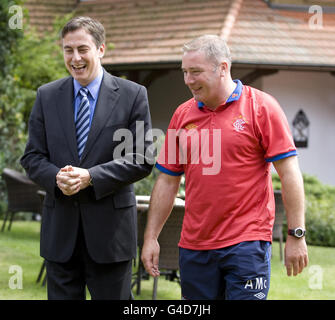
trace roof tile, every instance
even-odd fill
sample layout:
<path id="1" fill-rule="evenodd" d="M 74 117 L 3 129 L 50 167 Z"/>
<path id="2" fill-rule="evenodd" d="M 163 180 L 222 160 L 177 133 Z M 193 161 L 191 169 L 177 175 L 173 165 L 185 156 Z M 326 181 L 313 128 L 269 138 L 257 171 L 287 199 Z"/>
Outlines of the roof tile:
<path id="1" fill-rule="evenodd" d="M 234 62 L 242 63 L 277 64 L 331 65 L 335 67 L 335 13 L 323 13 L 323 28 L 315 31 L 309 24 L 311 14 L 307 12 L 291 11 L 271 8 L 262 0 L 160 0 L 94 0 L 78 2 L 74 0 L 59 0 L 55 2 L 44 0 L 27 0 L 26 5 L 30 12 L 30 21 L 41 31 L 50 29 L 51 21 L 58 15 L 62 15 L 76 9 L 76 15 L 88 15 L 101 21 L 105 27 L 107 43 L 114 43 L 114 49 L 106 51 L 103 63 L 108 64 L 128 64 L 170 62 L 181 61 L 181 48 L 184 43 L 200 35 L 207 34 L 227 35 Z M 229 32 L 223 33 L 228 12 L 233 12 L 235 16 L 234 24 Z M 237 10 L 228 11 L 238 1 L 240 5 Z"/>

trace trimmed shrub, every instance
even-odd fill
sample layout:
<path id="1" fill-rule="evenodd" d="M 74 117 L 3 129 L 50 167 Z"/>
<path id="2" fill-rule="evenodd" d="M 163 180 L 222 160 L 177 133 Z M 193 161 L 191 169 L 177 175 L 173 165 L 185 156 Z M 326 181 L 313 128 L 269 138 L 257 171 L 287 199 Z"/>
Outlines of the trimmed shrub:
<path id="1" fill-rule="evenodd" d="M 315 177 L 307 174 L 303 174 L 305 191 L 306 217 L 306 242 L 311 245 L 328 246 L 335 247 L 335 187 L 329 185 L 323 184 Z M 281 189 L 280 179 L 276 173 L 272 177 L 274 189 Z M 287 225 L 284 228 L 284 237 L 286 237 L 287 229 Z"/>

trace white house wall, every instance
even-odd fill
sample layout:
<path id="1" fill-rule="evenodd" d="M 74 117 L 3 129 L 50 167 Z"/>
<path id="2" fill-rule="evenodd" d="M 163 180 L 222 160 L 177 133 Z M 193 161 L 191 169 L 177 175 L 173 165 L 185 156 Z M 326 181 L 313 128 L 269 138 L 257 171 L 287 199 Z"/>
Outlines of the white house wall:
<path id="1" fill-rule="evenodd" d="M 295 116 L 300 109 L 304 110 L 310 122 L 308 148 L 298 148 L 300 166 L 302 171 L 315 176 L 325 183 L 335 185 L 335 171 L 334 167 L 335 149 L 335 77 L 325 72 L 280 71 L 274 75 L 263 77 L 251 85 L 271 94 L 278 100 L 284 111 L 288 119 L 292 131 L 293 128 L 292 122 Z M 174 70 L 153 82 L 148 91 L 153 127 L 166 131 L 168 125 L 173 113 L 178 106 L 192 96 L 184 83 L 182 72 L 178 70 Z M 233 70 L 234 78 L 240 78 L 252 70 Z"/>
<path id="2" fill-rule="evenodd" d="M 335 77 L 329 73 L 321 72 L 317 72 L 279 71 L 278 73 L 267 77 L 263 77 L 262 85 L 262 89 L 271 94 L 278 100 L 284 111 L 293 131 L 293 120 L 298 111 L 302 108 L 310 122 L 308 148 L 298 148 L 300 166 L 302 171 L 315 176 L 325 183 L 335 185 L 335 170 L 334 166 L 335 152 Z"/>
<path id="3" fill-rule="evenodd" d="M 166 132 L 167 128 L 174 111 L 179 105 L 192 97 L 191 93 L 184 83 L 182 70 L 171 70 L 170 72 L 154 81 L 148 89 L 148 94 L 152 119 L 153 127 L 159 128 Z M 240 78 L 254 70 L 252 69 L 235 69 L 233 72 L 233 78 Z M 257 88 L 261 89 L 261 79 L 258 79 L 253 85 Z"/>

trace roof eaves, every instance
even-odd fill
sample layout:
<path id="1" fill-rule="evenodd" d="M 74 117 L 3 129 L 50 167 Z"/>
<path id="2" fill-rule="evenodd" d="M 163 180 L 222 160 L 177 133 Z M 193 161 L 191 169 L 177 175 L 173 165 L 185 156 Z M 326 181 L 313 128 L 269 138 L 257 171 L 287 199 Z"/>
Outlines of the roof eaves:
<path id="1" fill-rule="evenodd" d="M 308 12 L 311 6 L 307 5 L 284 4 L 276 3 L 272 3 L 271 1 L 267 0 L 262 0 L 272 9 L 286 11 L 306 12 Z M 321 6 L 324 13 L 335 13 L 335 6 Z"/>
<path id="2" fill-rule="evenodd" d="M 116 71 L 133 70 L 147 70 L 168 69 L 180 69 L 181 65 L 181 60 L 171 60 L 171 61 L 149 62 L 126 63 L 103 63 L 103 67 L 104 65 L 107 69 L 118 70 Z"/>
<path id="3" fill-rule="evenodd" d="M 267 69 L 290 70 L 303 71 L 313 71 L 334 72 L 335 70 L 335 65 L 331 65 L 323 64 L 325 65 L 316 64 L 312 64 L 292 63 L 288 64 L 282 63 L 263 63 L 248 61 L 242 61 L 236 60 L 232 62 L 232 67 L 242 68 L 246 68 Z"/>

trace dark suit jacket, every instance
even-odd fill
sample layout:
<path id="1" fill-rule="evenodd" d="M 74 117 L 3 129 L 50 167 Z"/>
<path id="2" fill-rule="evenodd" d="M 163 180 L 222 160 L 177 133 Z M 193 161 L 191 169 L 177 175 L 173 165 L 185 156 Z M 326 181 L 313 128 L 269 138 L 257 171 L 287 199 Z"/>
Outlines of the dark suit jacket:
<path id="1" fill-rule="evenodd" d="M 92 259 L 99 263 L 108 263 L 129 260 L 136 256 L 137 216 L 136 201 L 132 183 L 145 177 L 152 171 L 153 157 L 149 147 L 152 143 L 149 137 L 142 147 L 138 145 L 136 150 L 136 134 L 142 138 L 142 144 L 146 133 L 151 127 L 151 122 L 146 89 L 138 84 L 112 76 L 105 71 L 88 138 L 81 161 L 78 157 L 75 133 L 73 99 L 73 78 L 69 77 L 46 84 L 38 89 L 35 104 L 31 113 L 29 123 L 29 139 L 21 163 L 30 178 L 47 191 L 43 208 L 41 232 L 41 256 L 51 261 L 66 262 L 72 255 L 76 241 L 80 215 L 88 251 Z M 72 196 L 65 196 L 56 186 L 56 174 L 66 164 L 88 169 L 93 180 L 93 187 L 89 187 Z M 122 142 L 113 140 L 114 131 L 121 128 L 127 128 L 132 132 L 134 139 L 129 142 L 126 156 L 127 160 L 115 159 L 113 155 L 115 148 Z M 136 129 L 136 121 L 144 121 L 143 131 Z"/>

